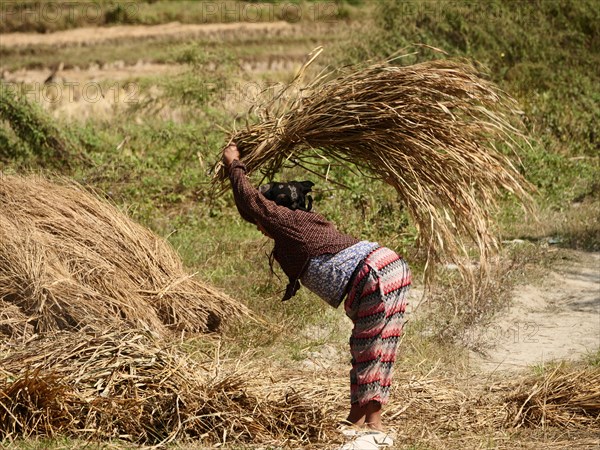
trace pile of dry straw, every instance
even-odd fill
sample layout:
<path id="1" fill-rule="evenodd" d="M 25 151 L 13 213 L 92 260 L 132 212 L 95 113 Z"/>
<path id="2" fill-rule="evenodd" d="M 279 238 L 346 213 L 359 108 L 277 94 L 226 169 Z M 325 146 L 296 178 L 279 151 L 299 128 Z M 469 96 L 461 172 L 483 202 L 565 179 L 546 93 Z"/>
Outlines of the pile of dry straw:
<path id="1" fill-rule="evenodd" d="M 529 204 L 528 184 L 506 155 L 519 141 L 526 142 L 518 129 L 519 113 L 515 101 L 486 79 L 470 64 L 448 60 L 437 60 L 406 66 L 384 62 L 365 67 L 352 67 L 321 76 L 304 88 L 298 89 L 306 64 L 293 84 L 276 97 L 257 108 L 259 123 L 233 132 L 232 136 L 250 173 L 260 169 L 267 178 L 271 178 L 288 162 L 303 165 L 329 165 L 335 162 L 354 165 L 365 175 L 386 182 L 395 188 L 401 202 L 408 210 L 418 228 L 420 241 L 431 263 L 446 256 L 460 263 L 470 237 L 475 242 L 483 265 L 497 245 L 492 225 L 492 214 L 500 192 L 511 192 L 525 204 Z M 218 180 L 225 178 L 222 170 L 217 173 Z M 307 65 L 317 57 L 316 53 Z"/>
<path id="2" fill-rule="evenodd" d="M 204 444 L 228 444 L 233 446 L 250 443 L 290 448 L 315 448 L 340 442 L 342 438 L 336 427 L 346 412 L 348 391 L 346 370 L 316 372 L 297 369 L 269 369 L 269 365 L 251 359 L 251 354 L 229 359 L 216 344 L 192 355 L 182 352 L 178 343 L 168 343 L 137 332 L 93 335 L 64 332 L 10 348 L 0 348 L 0 439 L 34 435 L 41 436 L 71 435 L 76 437 L 99 439 L 118 438 L 143 444 L 157 444 L 191 439 Z M 572 366 L 561 366 L 537 375 L 516 374 L 508 381 L 492 381 L 479 377 L 453 378 L 434 370 L 422 376 L 398 366 L 392 401 L 386 408 L 386 422 L 395 428 L 403 443 L 428 444 L 433 448 L 457 448 L 451 444 L 438 445 L 453 438 L 477 440 L 486 435 L 493 435 L 495 442 L 508 441 L 518 427 L 542 429 L 545 434 L 557 428 L 563 437 L 571 432 L 597 428 L 600 423 L 600 371 Z"/>
<path id="3" fill-rule="evenodd" d="M 118 438 L 135 442 L 157 444 L 187 437 L 204 442 L 301 442 L 316 441 L 323 438 L 323 428 L 333 428 L 335 417 L 325 417 L 322 410 L 311 404 L 310 400 L 295 393 L 292 385 L 288 385 L 279 393 L 250 388 L 250 378 L 260 376 L 256 369 L 250 374 L 247 368 L 230 361 L 226 368 L 218 353 L 193 357 L 181 351 L 176 343 L 168 343 L 137 332 L 94 335 L 65 332 L 37 339 L 8 351 L 8 356 L 0 360 L 0 439 L 22 436 L 46 436 L 67 435 L 99 439 Z"/>
<path id="4" fill-rule="evenodd" d="M 161 238 L 129 219 L 114 206 L 71 182 L 53 183 L 40 176 L 23 177 L 10 175 L 0 175 L 0 333 L 10 337 L 26 337 L 32 334 L 58 330 L 77 330 L 85 328 L 97 331 L 127 328 L 147 330 L 162 336 L 169 330 L 216 331 L 225 317 L 233 319 L 247 313 L 245 308 L 224 294 L 186 273 L 176 252 Z"/>

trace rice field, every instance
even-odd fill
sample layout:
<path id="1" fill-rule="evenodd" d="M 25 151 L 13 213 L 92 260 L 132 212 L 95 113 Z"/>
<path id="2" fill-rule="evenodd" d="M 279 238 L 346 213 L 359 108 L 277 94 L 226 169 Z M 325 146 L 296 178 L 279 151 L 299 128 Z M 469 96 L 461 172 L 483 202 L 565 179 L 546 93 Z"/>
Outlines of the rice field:
<path id="1" fill-rule="evenodd" d="M 291 302 L 280 303 L 284 274 L 269 272 L 270 242 L 239 218 L 219 168 L 219 151 L 230 139 L 237 142 L 255 183 L 274 178 L 313 179 L 316 208 L 345 232 L 386 244 L 405 254 L 415 275 L 405 333 L 400 346 L 391 400 L 383 416 L 398 449 L 599 449 L 600 385 L 598 302 L 600 248 L 597 145 L 594 141 L 597 87 L 590 66 L 595 66 L 593 2 L 545 4 L 536 9 L 491 2 L 491 14 L 472 4 L 392 1 L 140 2 L 15 2 L 1 6 L 0 53 L 0 443 L 10 449 L 145 448 L 200 449 L 335 449 L 345 441 L 338 428 L 348 409 L 349 319 L 303 289 Z M 558 48 L 558 35 L 569 36 L 578 46 Z M 565 79 L 578 79 L 579 93 Z M 571 108 L 566 98 L 579 99 Z"/>

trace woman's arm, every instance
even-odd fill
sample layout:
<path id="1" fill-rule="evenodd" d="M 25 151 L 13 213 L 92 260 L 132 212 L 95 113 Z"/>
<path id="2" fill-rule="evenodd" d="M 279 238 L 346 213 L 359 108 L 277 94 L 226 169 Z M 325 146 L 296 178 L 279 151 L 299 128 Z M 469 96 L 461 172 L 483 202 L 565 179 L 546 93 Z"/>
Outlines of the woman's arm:
<path id="1" fill-rule="evenodd" d="M 279 207 L 273 202 L 266 199 L 250 182 L 246 175 L 246 168 L 244 164 L 239 161 L 239 151 L 233 142 L 223 150 L 223 161 L 228 170 L 237 209 L 243 219 L 251 223 L 256 224 L 258 220 L 262 225 L 268 229 L 271 224 L 278 223 L 281 215 L 277 210 Z"/>
<path id="2" fill-rule="evenodd" d="M 234 182 L 232 176 L 232 163 L 235 161 L 239 161 L 240 154 L 236 144 L 235 143 L 231 143 L 223 149 L 222 154 L 222 160 L 228 172 L 231 181 L 233 187 Z M 240 203 L 235 195 L 235 188 L 234 190 L 234 198 L 238 211 L 242 218 L 248 222 L 255 224 L 256 222 L 252 215 L 245 211 L 245 208 L 240 208 Z"/>

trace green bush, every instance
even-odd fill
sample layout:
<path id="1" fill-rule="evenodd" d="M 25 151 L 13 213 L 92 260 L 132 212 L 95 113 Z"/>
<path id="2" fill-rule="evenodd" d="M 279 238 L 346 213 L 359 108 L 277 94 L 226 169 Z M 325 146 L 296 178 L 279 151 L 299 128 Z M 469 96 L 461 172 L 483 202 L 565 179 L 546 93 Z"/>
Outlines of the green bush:
<path id="1" fill-rule="evenodd" d="M 23 164 L 35 166 L 40 165 L 62 170 L 67 170 L 78 164 L 85 163 L 86 157 L 78 152 L 67 130 L 62 130 L 46 112 L 42 110 L 40 106 L 30 101 L 13 89 L 15 85 L 0 83 L 0 120 L 4 120 L 4 126 L 11 129 L 18 141 L 8 137 L 9 133 L 5 127 L 0 144 L 3 148 L 0 152 L 0 162 L 8 163 L 15 157 Z"/>
<path id="2" fill-rule="evenodd" d="M 563 206 L 592 186 L 597 175 L 597 165 L 593 163 L 600 151 L 600 86 L 598 40 L 600 33 L 600 12 L 594 0 L 564 1 L 507 2 L 500 0 L 477 2 L 447 2 L 384 0 L 378 3 L 374 19 L 375 29 L 367 36 L 363 35 L 341 51 L 339 61 L 347 63 L 359 62 L 369 58 L 385 58 L 399 51 L 406 54 L 415 50 L 419 53 L 397 61 L 402 64 L 443 57 L 467 58 L 483 65 L 491 78 L 519 101 L 524 111 L 524 120 L 532 140 L 536 142 L 531 150 L 524 148 L 521 154 L 524 172 L 539 189 L 542 198 Z M 422 47 L 411 47 L 415 42 L 443 50 L 445 55 Z"/>

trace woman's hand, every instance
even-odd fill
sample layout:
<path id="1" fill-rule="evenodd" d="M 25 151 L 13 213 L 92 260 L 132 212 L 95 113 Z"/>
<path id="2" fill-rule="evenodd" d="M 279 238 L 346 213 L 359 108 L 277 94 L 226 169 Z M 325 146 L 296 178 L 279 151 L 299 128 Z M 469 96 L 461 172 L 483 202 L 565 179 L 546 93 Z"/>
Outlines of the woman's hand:
<path id="1" fill-rule="evenodd" d="M 222 160 L 226 167 L 229 167 L 234 160 L 239 160 L 240 156 L 240 153 L 238 149 L 236 144 L 232 142 L 228 146 L 223 149 L 222 156 Z"/>

